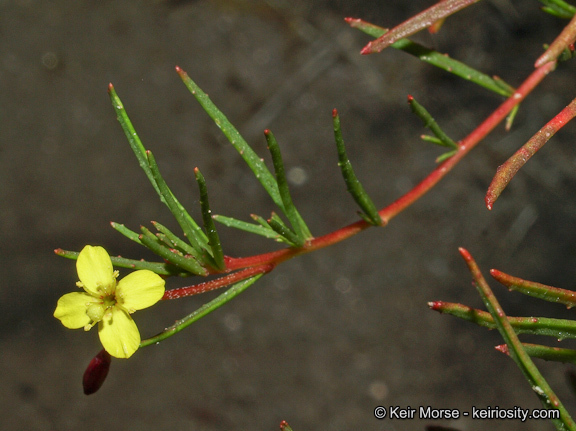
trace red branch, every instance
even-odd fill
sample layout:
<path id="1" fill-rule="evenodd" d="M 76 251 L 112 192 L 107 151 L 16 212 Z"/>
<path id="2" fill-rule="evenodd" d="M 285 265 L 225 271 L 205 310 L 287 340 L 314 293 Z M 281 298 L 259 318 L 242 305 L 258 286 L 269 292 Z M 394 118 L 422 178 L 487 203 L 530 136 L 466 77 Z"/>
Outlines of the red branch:
<path id="1" fill-rule="evenodd" d="M 379 211 L 384 224 L 415 202 L 432 188 L 473 148 L 501 122 L 503 121 L 512 109 L 527 97 L 531 92 L 555 66 L 555 62 L 550 62 L 536 69 L 522 84 L 511 97 L 504 102 L 483 122 L 466 137 L 458 143 L 458 149 L 457 153 L 439 165 L 423 180 L 411 190 L 388 206 Z M 256 274 L 269 272 L 276 265 L 291 258 L 332 245 L 355 235 L 373 225 L 361 220 L 325 235 L 312 239 L 300 248 L 288 248 L 268 253 L 242 258 L 225 257 L 226 273 L 239 269 L 248 268 L 212 281 L 166 292 L 164 299 L 168 299 L 195 294 L 225 286 L 250 277 Z M 176 297 L 178 291 L 187 293 Z"/>
<path id="2" fill-rule="evenodd" d="M 273 269 L 274 265 L 261 265 L 263 266 L 252 267 L 206 282 L 186 287 L 178 288 L 166 291 L 162 299 L 162 300 L 179 298 L 198 294 L 213 290 L 230 285 L 249 278 L 255 275 L 267 273 Z"/>
<path id="3" fill-rule="evenodd" d="M 466 7 L 479 1 L 480 0 L 443 0 L 418 14 L 395 27 L 377 39 L 369 43 L 361 50 L 361 54 L 370 54 L 380 52 L 384 49 L 400 39 L 407 37 L 423 29 L 432 27 L 433 30 L 439 27 L 445 18 Z"/>
<path id="4" fill-rule="evenodd" d="M 497 168 L 497 171 L 488 189 L 485 199 L 487 208 L 491 210 L 495 202 L 511 180 L 519 170 L 538 150 L 542 148 L 547 141 L 560 129 L 576 116 L 576 99 L 575 99 L 543 127 L 511 157 L 503 164 Z"/>

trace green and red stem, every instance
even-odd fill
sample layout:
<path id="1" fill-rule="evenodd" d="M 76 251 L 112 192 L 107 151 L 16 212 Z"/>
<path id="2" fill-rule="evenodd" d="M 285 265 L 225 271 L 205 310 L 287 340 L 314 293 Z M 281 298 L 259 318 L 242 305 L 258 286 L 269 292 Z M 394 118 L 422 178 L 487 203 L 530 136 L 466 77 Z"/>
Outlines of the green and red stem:
<path id="1" fill-rule="evenodd" d="M 420 198 L 436 185 L 455 165 L 499 124 L 503 121 L 511 110 L 525 99 L 555 66 L 555 62 L 550 62 L 534 70 L 518 88 L 515 93 L 500 105 L 497 109 L 466 137 L 458 143 L 458 151 L 451 157 L 439 165 L 423 180 L 407 193 L 378 212 L 384 225 Z M 314 251 L 337 243 L 358 234 L 372 225 L 363 219 L 328 234 L 311 239 L 301 248 L 289 248 L 253 256 L 240 258 L 226 257 L 225 262 L 226 268 L 224 272 L 230 272 L 240 269 L 261 267 L 254 272 L 246 271 L 241 271 L 222 277 L 223 281 L 212 280 L 208 288 L 201 282 L 199 292 L 195 292 L 195 286 L 191 286 L 181 289 L 177 297 L 188 296 L 208 290 L 226 286 L 244 279 L 248 278 L 256 273 L 268 272 L 278 264 L 294 257 Z M 165 299 L 172 299 L 171 295 L 169 290 L 165 295 Z M 271 269 L 263 271 L 262 267 Z"/>

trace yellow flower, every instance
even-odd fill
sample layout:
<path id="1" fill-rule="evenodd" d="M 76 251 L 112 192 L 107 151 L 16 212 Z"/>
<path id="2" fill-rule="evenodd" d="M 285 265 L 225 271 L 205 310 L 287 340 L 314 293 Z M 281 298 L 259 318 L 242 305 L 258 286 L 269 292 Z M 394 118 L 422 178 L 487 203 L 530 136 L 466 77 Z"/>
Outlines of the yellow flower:
<path id="1" fill-rule="evenodd" d="M 160 276 L 149 270 L 139 270 L 131 273 L 117 283 L 118 271 L 114 271 L 110 257 L 103 247 L 85 246 L 78 257 L 76 266 L 79 278 L 77 286 L 83 288 L 85 292 L 77 292 L 66 294 L 59 299 L 54 315 L 68 328 L 73 329 L 83 328 L 87 331 L 98 322 L 98 332 L 102 345 L 109 354 L 118 358 L 128 358 L 138 349 L 141 339 L 138 329 L 130 314 L 138 310 L 152 306 L 164 296 L 164 281 Z"/>

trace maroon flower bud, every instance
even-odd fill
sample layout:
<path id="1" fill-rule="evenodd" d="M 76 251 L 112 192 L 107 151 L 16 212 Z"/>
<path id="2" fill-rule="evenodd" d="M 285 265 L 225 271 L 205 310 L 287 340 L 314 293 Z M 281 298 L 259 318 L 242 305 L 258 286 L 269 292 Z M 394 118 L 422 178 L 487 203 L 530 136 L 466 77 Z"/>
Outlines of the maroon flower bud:
<path id="1" fill-rule="evenodd" d="M 99 390 L 108 374 L 111 362 L 111 356 L 107 351 L 103 349 L 91 360 L 83 376 L 83 388 L 86 395 L 92 394 Z"/>

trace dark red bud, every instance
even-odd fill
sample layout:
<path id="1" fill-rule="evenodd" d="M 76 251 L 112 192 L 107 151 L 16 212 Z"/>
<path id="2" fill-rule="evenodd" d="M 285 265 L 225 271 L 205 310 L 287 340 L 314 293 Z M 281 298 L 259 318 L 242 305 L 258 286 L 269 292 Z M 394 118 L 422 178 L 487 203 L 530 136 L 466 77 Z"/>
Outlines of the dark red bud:
<path id="1" fill-rule="evenodd" d="M 111 357 L 109 353 L 103 349 L 91 360 L 83 376 L 83 387 L 85 395 L 89 395 L 97 392 L 102 385 L 108 374 L 111 362 Z"/>

